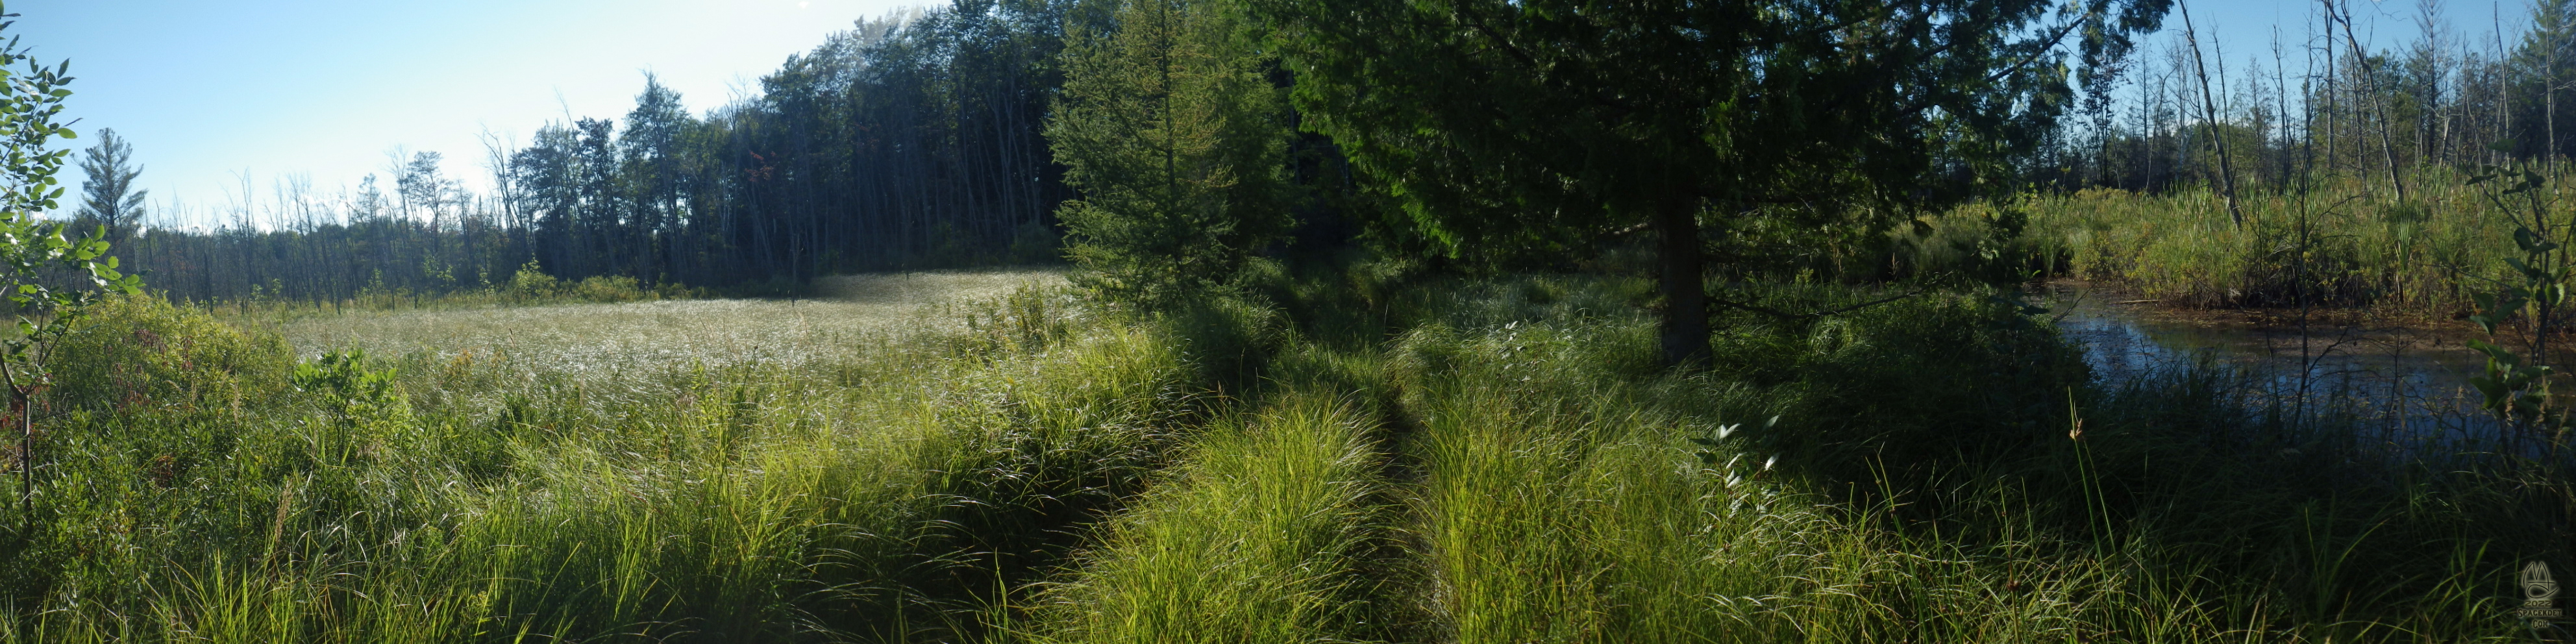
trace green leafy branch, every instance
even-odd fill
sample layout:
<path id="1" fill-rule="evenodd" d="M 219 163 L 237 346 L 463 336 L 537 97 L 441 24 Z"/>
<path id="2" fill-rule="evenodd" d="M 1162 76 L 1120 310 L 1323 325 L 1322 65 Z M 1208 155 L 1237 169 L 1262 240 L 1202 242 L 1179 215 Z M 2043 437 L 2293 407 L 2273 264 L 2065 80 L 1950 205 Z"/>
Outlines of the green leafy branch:
<path id="1" fill-rule="evenodd" d="M 2546 364 L 2546 345 L 2554 314 L 2567 302 L 2571 269 L 2565 247 L 2554 238 L 2564 235 L 2569 226 L 2554 219 L 2554 180 L 2525 166 L 2508 169 L 2490 168 L 2474 173 L 2467 184 L 2480 187 L 2481 194 L 2516 226 L 2512 236 L 2522 256 L 2504 259 L 2519 281 L 2503 280 L 2498 291 L 2472 295 L 2478 310 L 2468 318 L 2490 340 L 2470 339 L 2466 344 L 2486 357 L 2483 373 L 2468 380 L 2482 395 L 2482 406 L 2510 426 L 2553 436 L 2563 433 L 2570 423 L 2567 412 L 2555 405 L 2550 389 L 2554 369 Z M 2530 350 L 2527 355 L 2490 341 L 2500 335 L 2499 327 L 2516 314 L 2532 320 Z"/>
<path id="2" fill-rule="evenodd" d="M 14 307 L 16 333 L 0 341 L 0 382 L 6 382 L 11 396 L 10 411 L 19 424 L 18 469 L 22 478 L 22 508 L 32 506 L 34 453 L 32 397 L 51 384 L 50 349 L 104 294 L 140 292 L 139 278 L 118 272 L 116 258 L 106 256 L 109 247 L 103 226 L 76 241 L 66 235 L 67 224 L 44 220 L 39 214 L 58 209 L 64 191 L 56 177 L 70 151 L 48 149 L 53 138 L 77 138 L 60 119 L 69 90 L 68 62 L 48 67 L 32 60 L 14 38 L 0 45 L 0 291 Z M 0 22 L 0 30 L 8 29 L 12 22 Z"/>

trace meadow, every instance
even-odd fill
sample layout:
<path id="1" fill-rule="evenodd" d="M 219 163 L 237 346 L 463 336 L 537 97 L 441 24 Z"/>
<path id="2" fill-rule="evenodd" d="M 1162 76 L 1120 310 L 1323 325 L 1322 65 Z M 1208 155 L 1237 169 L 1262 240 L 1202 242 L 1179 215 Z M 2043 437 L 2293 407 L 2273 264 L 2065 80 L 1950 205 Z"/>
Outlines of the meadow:
<path id="1" fill-rule="evenodd" d="M 76 337 L 38 425 L 36 490 L 0 535 L 0 642 L 948 641 L 953 642 L 2457 641 L 2522 639 L 2513 571 L 2529 558 L 2560 558 L 2576 495 L 2553 466 L 2485 453 L 2414 461 L 2345 437 L 2332 410 L 2296 415 L 2265 405 L 2244 374 L 2193 368 L 2122 383 L 2099 383 L 2056 331 L 1992 288 L 1942 292 L 1812 321 L 1728 314 L 1708 369 L 1658 368 L 1647 281 L 1607 275 L 1446 276 L 1387 261 L 1348 261 L 1273 272 L 1240 294 L 1148 315 L 1083 298 L 1052 271 L 997 271 L 851 277 L 819 299 L 476 303 L 423 307 L 202 309 L 142 297 L 116 301 Z M 1757 287 L 1762 303 L 1822 308 L 1879 297 L 1871 289 L 1810 284 Z"/>

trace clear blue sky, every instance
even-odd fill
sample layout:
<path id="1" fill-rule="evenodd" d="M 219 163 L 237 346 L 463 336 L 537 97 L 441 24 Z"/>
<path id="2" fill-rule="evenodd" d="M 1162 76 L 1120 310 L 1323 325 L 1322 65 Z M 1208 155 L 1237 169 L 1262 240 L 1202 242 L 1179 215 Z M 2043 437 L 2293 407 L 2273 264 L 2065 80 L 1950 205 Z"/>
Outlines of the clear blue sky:
<path id="1" fill-rule="evenodd" d="M 18 35 L 42 61 L 70 60 L 74 83 L 66 111 L 83 137 L 64 144 L 85 149 L 104 126 L 131 140 L 144 169 L 141 181 L 156 201 L 182 200 L 210 208 L 238 198 L 240 173 L 247 171 L 261 200 L 268 201 L 278 176 L 305 173 L 317 189 L 331 192 L 387 165 L 386 152 L 397 146 L 445 154 L 448 174 L 466 176 L 480 187 L 483 129 L 524 139 L 541 124 L 565 116 L 622 117 L 651 70 L 701 114 L 757 87 L 757 78 L 863 17 L 878 17 L 919 0 L 244 0 L 10 0 L 4 7 L 20 16 L 6 35 Z M 69 167 L 64 183 L 75 186 L 82 176 Z"/>
<path id="2" fill-rule="evenodd" d="M 324 193 L 351 186 L 368 173 L 383 174 L 389 149 L 442 152 L 448 173 L 484 186 L 480 134 L 487 129 L 522 140 L 545 122 L 570 116 L 622 117 L 651 70 L 702 113 L 756 87 L 756 78 L 861 18 L 880 16 L 926 0 L 243 0 L 14 0 L 5 8 L 22 15 L 12 30 L 44 61 L 71 59 L 75 81 L 68 109 L 83 137 L 66 145 L 86 148 L 99 127 L 111 127 L 133 142 L 154 201 L 185 200 L 203 211 L 237 201 L 245 172 L 259 201 L 270 202 L 279 177 L 301 173 Z M 2280 25 L 2297 74 L 2297 45 L 2314 27 L 2315 1 L 2244 0 L 2193 3 L 2194 18 L 2235 64 L 2269 56 L 2273 25 Z M 2363 38 L 2390 44 L 2413 39 L 2415 0 L 2352 3 Z M 2499 7 L 2510 31 L 2528 11 L 2522 3 L 2451 1 L 2442 6 L 2451 30 L 2485 40 Z M 62 178 L 74 186 L 82 179 L 75 168 Z"/>

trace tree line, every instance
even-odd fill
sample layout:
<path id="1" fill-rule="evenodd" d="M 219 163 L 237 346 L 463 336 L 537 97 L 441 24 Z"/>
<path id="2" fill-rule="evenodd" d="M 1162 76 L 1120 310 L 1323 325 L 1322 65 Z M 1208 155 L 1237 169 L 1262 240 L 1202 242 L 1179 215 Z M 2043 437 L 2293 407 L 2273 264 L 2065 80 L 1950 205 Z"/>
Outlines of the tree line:
<path id="1" fill-rule="evenodd" d="M 2424 36 L 2395 50 L 2366 47 L 2347 0 L 2320 0 L 2309 23 L 2264 52 L 2227 52 L 2166 0 L 1676 3 L 1609 10 L 1544 2 L 1469 2 L 1441 13 L 1382 0 L 960 0 L 950 6 L 862 22 L 761 78 L 761 95 L 698 115 L 650 77 L 628 114 L 545 124 L 524 145 L 492 139 L 480 160 L 492 190 L 466 192 L 432 151 L 392 159 L 386 176 L 328 196 L 286 181 L 258 208 L 245 199 L 208 228 L 144 224 L 113 138 L 88 151 L 94 179 L 80 217 L 108 227 L 122 257 L 175 296 L 340 298 L 374 289 L 443 290 L 498 283 L 529 267 L 563 278 L 623 275 L 651 283 L 782 290 L 831 272 L 1074 259 L 1091 287 L 1153 302 L 1218 287 L 1281 248 L 1358 239 L 1403 253 L 1467 265 L 1553 264 L 1622 244 L 1644 250 L 1686 319 L 1701 275 L 1782 254 L 1860 243 L 1946 205 L 2029 190 L 2279 187 L 2318 171 L 2382 179 L 2400 195 L 2416 168 L 2559 156 L 2575 146 L 2576 0 L 2541 0 L 2516 36 L 2462 37 L 2427 0 L 2417 20 Z"/>
<path id="2" fill-rule="evenodd" d="M 2161 48 L 2088 76 L 2078 114 L 2046 154 L 2029 161 L 2025 177 L 2047 189 L 2111 188 L 2156 192 L 2185 186 L 2287 190 L 2300 178 L 2339 176 L 2372 181 L 2401 197 L 2414 173 L 2425 168 L 2489 165 L 2519 160 L 2547 162 L 2576 152 L 2576 33 L 2576 1 L 2539 0 L 2518 10 L 2500 9 L 2486 29 L 2463 29 L 2446 17 L 2441 0 L 2420 0 L 2413 9 L 2414 40 L 2380 49 L 2365 42 L 2373 28 L 2348 0 L 2310 2 L 2304 25 L 2275 28 L 2264 50 L 2227 52 L 2207 28 L 2174 30 Z"/>
<path id="3" fill-rule="evenodd" d="M 531 266 L 560 279 L 627 275 L 645 282 L 784 291 L 817 275 L 853 271 L 1059 261 L 1053 207 L 1068 196 L 1043 134 L 1048 101 L 1061 82 L 1056 60 L 1075 3 L 1056 0 L 966 0 L 950 6 L 863 21 L 761 78 L 761 95 L 697 115 L 683 108 L 680 95 L 649 77 L 632 110 L 623 115 L 544 124 L 522 145 L 489 134 L 479 164 L 491 189 L 469 192 L 437 151 L 396 155 L 383 173 L 334 192 L 290 177 L 267 187 L 244 185 L 233 204 L 215 208 L 174 205 L 147 212 L 128 143 L 108 132 L 83 155 L 91 177 L 74 217 L 81 227 L 108 226 L 118 255 L 173 297 L 200 300 L 270 297 L 335 300 L 373 291 L 434 292 L 502 283 Z"/>

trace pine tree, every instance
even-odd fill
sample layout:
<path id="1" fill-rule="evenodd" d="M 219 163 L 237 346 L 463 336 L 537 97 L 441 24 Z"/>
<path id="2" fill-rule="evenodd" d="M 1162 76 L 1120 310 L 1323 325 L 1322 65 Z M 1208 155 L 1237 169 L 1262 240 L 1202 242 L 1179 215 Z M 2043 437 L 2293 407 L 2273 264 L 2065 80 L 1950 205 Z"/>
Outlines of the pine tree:
<path id="1" fill-rule="evenodd" d="M 2013 160 L 2039 148 L 2072 98 L 2064 54 L 2077 49 L 2093 65 L 2126 49 L 2130 35 L 2154 31 L 2172 0 L 1929 0 L 1758 0 L 1747 2 L 1592 2 L 1588 0 L 1248 0 L 1285 35 L 1303 126 L 1332 136 L 1342 151 L 1451 253 L 1549 252 L 1632 231 L 1650 231 L 1658 238 L 1656 271 L 1664 300 L 1661 345 L 1669 364 L 1704 362 L 1709 350 L 1706 238 L 1750 217 L 1767 215 L 1822 235 L 1857 229 L 1866 235 L 2005 183 Z"/>
<path id="2" fill-rule="evenodd" d="M 1081 195 L 1058 210 L 1070 237 L 1069 255 L 1082 266 L 1077 283 L 1113 296 L 1155 306 L 1234 285 L 1258 250 L 1279 240 L 1292 222 L 1283 205 L 1288 122 L 1283 92 L 1267 79 L 1275 63 L 1259 48 L 1238 8 L 1228 3 L 1184 0 L 1128 0 L 1117 9 L 1115 32 L 1103 33 L 1078 26 L 1067 38 L 1064 93 L 1047 131 L 1058 162 L 1067 166 L 1065 181 Z"/>
<path id="3" fill-rule="evenodd" d="M 105 239 L 111 244 L 120 244 L 145 214 L 144 201 L 148 191 L 134 188 L 141 168 L 132 164 L 131 146 L 112 130 L 103 128 L 99 132 L 100 142 L 84 151 L 81 168 L 88 177 L 83 186 L 84 197 L 76 216 L 76 229 L 90 230 L 103 226 L 106 230 Z"/>

